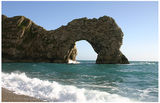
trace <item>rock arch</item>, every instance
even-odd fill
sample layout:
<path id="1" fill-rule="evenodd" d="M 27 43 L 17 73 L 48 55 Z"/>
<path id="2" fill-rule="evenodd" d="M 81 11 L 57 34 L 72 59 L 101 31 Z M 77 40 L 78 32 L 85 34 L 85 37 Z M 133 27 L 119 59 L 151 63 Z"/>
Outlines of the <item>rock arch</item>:
<path id="1" fill-rule="evenodd" d="M 65 26 L 61 26 L 61 27 L 55 30 L 48 31 L 37 25 L 27 18 L 23 16 L 18 16 L 10 18 L 7 17 L 3 15 L 2 18 L 2 57 L 3 62 L 9 61 L 14 62 L 12 61 L 23 62 L 47 62 L 66 63 L 70 60 L 68 59 L 74 60 L 77 54 L 77 50 L 76 47 L 75 42 L 81 40 L 85 40 L 89 42 L 95 51 L 98 55 L 97 58 L 96 63 L 101 64 L 114 64 L 118 63 L 123 64 L 129 63 L 126 57 L 121 53 L 120 48 L 122 44 L 123 34 L 123 33 L 120 28 L 111 17 L 105 16 L 98 18 L 100 19 L 94 19 L 96 18 L 90 19 L 84 18 L 76 19 L 70 22 Z"/>

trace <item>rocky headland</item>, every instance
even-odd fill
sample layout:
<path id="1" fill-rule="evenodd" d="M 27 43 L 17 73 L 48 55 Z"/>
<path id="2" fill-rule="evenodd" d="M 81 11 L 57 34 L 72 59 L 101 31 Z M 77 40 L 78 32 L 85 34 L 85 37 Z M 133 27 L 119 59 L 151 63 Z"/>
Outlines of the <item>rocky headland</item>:
<path id="1" fill-rule="evenodd" d="M 65 26 L 62 26 L 54 30 L 47 31 L 44 28 L 37 25 L 34 22 L 27 18 L 23 16 L 17 16 L 9 18 L 7 16 L 3 15 L 2 16 L 2 62 L 43 62 L 64 63 L 68 63 L 69 59 L 75 61 L 76 59 L 77 51 L 76 47 L 75 42 L 81 40 L 85 40 L 89 42 L 93 48 L 96 53 L 98 54 L 97 58 L 96 63 L 101 64 L 129 64 L 128 59 L 124 56 L 120 50 L 120 48 L 122 44 L 123 37 L 123 33 L 120 27 L 118 26 L 113 18 L 106 16 L 101 17 L 97 19 L 96 18 L 90 19 L 85 18 L 75 19 L 70 22 Z"/>

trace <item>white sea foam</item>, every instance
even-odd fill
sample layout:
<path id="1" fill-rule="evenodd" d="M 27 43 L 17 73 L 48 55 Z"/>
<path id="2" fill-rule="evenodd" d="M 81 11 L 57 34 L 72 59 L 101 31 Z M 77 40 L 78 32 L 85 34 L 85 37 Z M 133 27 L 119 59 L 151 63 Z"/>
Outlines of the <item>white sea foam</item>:
<path id="1" fill-rule="evenodd" d="M 64 85 L 62 85 L 57 82 L 51 82 L 43 80 L 41 80 L 37 78 L 30 78 L 25 75 L 25 73 L 12 73 L 10 74 L 6 73 L 2 73 L 2 87 L 12 91 L 15 91 L 16 94 L 20 94 L 27 95 L 38 98 L 44 100 L 49 101 L 64 102 L 101 102 L 112 101 L 117 102 L 115 101 L 122 102 L 131 102 L 131 100 L 129 98 L 120 96 L 121 95 L 106 93 L 108 92 L 103 92 L 95 90 L 88 90 L 83 88 L 83 89 L 78 88 L 74 86 Z"/>
<path id="2" fill-rule="evenodd" d="M 70 59 L 68 63 L 71 64 L 79 64 L 81 62 L 71 60 Z"/>
<path id="3" fill-rule="evenodd" d="M 158 88 L 156 88 L 152 87 L 154 88 L 149 88 L 142 90 L 138 90 L 140 93 L 141 91 L 140 95 L 140 99 L 145 99 L 149 96 L 151 98 L 155 98 L 153 96 L 149 95 L 149 93 L 154 92 L 158 92 Z"/>

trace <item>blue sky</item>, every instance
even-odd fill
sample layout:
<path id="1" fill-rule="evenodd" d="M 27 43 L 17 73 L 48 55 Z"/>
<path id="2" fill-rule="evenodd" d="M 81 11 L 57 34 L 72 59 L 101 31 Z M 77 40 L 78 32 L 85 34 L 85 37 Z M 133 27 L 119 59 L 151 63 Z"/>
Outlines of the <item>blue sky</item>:
<path id="1" fill-rule="evenodd" d="M 98 18 L 105 15 L 113 17 L 118 25 L 120 26 L 124 34 L 123 44 L 121 48 L 121 51 L 126 55 L 129 60 L 158 60 L 158 2 L 156 1 L 127 1 L 101 1 L 97 2 L 79 1 L 74 1 L 70 2 L 64 1 L 52 1 L 48 2 L 20 1 L 16 2 L 10 1 L 3 1 L 2 4 L 2 13 L 7 16 L 10 17 L 14 16 L 21 15 L 25 16 L 29 18 L 37 24 L 43 27 L 48 30 L 56 29 L 62 25 L 66 25 L 69 22 L 74 19 L 83 17 L 92 18 Z M 86 60 L 86 59 L 95 60 L 97 55 L 89 43 L 83 40 L 83 41 L 76 42 L 78 53 L 77 59 Z"/>

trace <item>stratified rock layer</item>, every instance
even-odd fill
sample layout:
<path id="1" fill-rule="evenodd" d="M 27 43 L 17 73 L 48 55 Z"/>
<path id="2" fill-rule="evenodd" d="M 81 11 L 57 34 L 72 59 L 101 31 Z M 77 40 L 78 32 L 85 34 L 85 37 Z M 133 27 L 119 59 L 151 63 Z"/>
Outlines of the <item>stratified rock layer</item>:
<path id="1" fill-rule="evenodd" d="M 2 15 L 2 61 L 5 62 L 45 62 L 64 63 L 68 63 L 69 60 L 76 60 L 77 50 L 75 44 L 75 42 L 81 40 L 85 40 L 89 42 L 92 46 L 95 51 L 98 55 L 96 62 L 96 63 L 101 64 L 117 64 L 117 63 L 121 64 L 125 64 L 129 63 L 126 57 L 121 53 L 120 48 L 122 44 L 123 34 L 123 33 L 120 28 L 111 17 L 105 16 L 98 18 L 100 19 L 94 19 L 96 18 L 90 19 L 84 18 L 76 19 L 70 22 L 65 26 L 61 26 L 61 27 L 55 30 L 48 31 L 41 27 L 37 25 L 29 19 L 23 16 L 17 16 L 10 18 L 9 18 L 4 15 Z"/>

